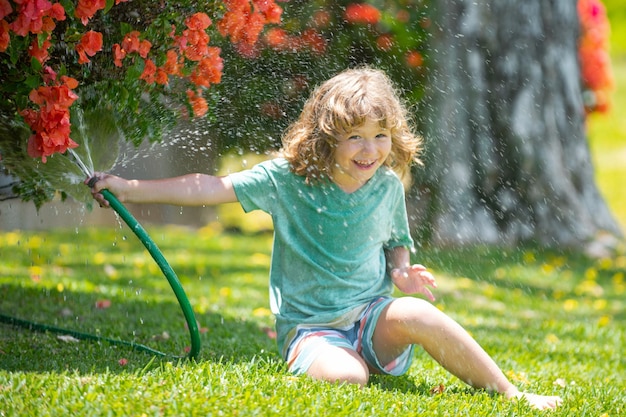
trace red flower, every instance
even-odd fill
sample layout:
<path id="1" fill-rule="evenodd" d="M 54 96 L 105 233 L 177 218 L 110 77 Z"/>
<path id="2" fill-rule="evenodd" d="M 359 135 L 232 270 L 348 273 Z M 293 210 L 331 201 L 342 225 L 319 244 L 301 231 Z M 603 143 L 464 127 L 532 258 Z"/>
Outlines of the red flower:
<path id="1" fill-rule="evenodd" d="M 383 34 L 377 38 L 376 43 L 378 48 L 384 51 L 388 51 L 392 49 L 394 42 L 392 36 L 388 34 Z"/>
<path id="2" fill-rule="evenodd" d="M 32 40 L 31 44 L 28 49 L 28 54 L 36 59 L 43 65 L 45 61 L 49 58 L 48 50 L 51 45 L 49 40 L 50 36 L 44 41 L 40 47 L 37 39 L 36 38 Z"/>
<path id="3" fill-rule="evenodd" d="M 114 61 L 114 65 L 118 67 L 122 67 L 122 61 L 125 57 L 126 55 L 126 51 L 117 43 L 113 45 L 112 49 Z"/>
<path id="4" fill-rule="evenodd" d="M 46 163 L 46 157 L 56 153 L 63 153 L 69 148 L 74 148 L 78 146 L 69 136 L 71 129 L 69 108 L 78 97 L 72 90 L 78 85 L 75 79 L 68 77 L 61 77 L 62 84 L 51 86 L 42 86 L 30 92 L 29 99 L 38 106 L 39 110 L 25 109 L 20 112 L 34 133 L 29 139 L 28 146 L 28 154 L 33 157 L 41 157 L 43 162 Z"/>
<path id="5" fill-rule="evenodd" d="M 423 57 L 420 52 L 416 51 L 411 51 L 407 53 L 405 58 L 406 60 L 407 65 L 413 68 L 421 67 L 423 64 Z"/>
<path id="6" fill-rule="evenodd" d="M 607 111 L 610 107 L 610 93 L 614 87 L 614 83 L 609 54 L 609 44 L 610 26 L 604 6 L 600 0 L 579 0 L 577 4 L 581 27 L 581 36 L 579 46 L 579 56 L 581 64 L 581 74 L 583 83 L 587 91 L 585 104 L 587 111 Z"/>
<path id="7" fill-rule="evenodd" d="M 199 61 L 197 66 L 189 77 L 191 82 L 198 86 L 203 86 L 207 87 L 211 84 L 216 84 L 220 82 L 223 68 L 223 61 L 219 54 L 221 52 L 220 48 L 214 47 L 210 47 L 207 55 Z"/>
<path id="8" fill-rule="evenodd" d="M 208 109 L 208 105 L 205 99 L 200 95 L 191 90 L 187 90 L 186 94 L 187 94 L 188 99 L 193 111 L 195 117 L 199 117 L 203 116 L 207 113 Z"/>
<path id="9" fill-rule="evenodd" d="M 166 61 L 162 67 L 163 71 L 171 75 L 180 75 L 179 57 L 175 50 L 168 50 L 166 53 Z"/>
<path id="10" fill-rule="evenodd" d="M 136 31 L 132 31 L 124 36 L 121 45 L 123 50 L 127 53 L 131 53 L 139 51 L 140 40 L 139 39 L 140 32 Z"/>
<path id="11" fill-rule="evenodd" d="M 87 56 L 94 56 L 98 51 L 102 50 L 103 38 L 101 33 L 92 30 L 87 32 L 82 36 L 80 41 L 75 47 L 75 48 L 79 55 L 78 63 L 81 64 L 89 63 L 90 61 Z"/>
<path id="12" fill-rule="evenodd" d="M 9 23 L 4 20 L 0 20 L 0 52 L 5 52 L 9 46 L 10 40 L 9 28 L 10 29 Z"/>
<path id="13" fill-rule="evenodd" d="M 155 63 L 151 60 L 146 58 L 145 62 L 144 69 L 142 73 L 139 78 L 140 79 L 145 80 L 147 84 L 151 84 L 155 82 L 156 67 Z"/>
<path id="14" fill-rule="evenodd" d="M 106 0 L 79 0 L 75 10 L 75 16 L 81 19 L 82 24 L 86 26 L 90 19 L 94 16 L 97 11 L 105 8 L 106 4 Z"/>
<path id="15" fill-rule="evenodd" d="M 253 0 L 254 7 L 251 7 L 249 0 L 223 0 L 228 10 L 218 24 L 218 29 L 222 36 L 230 36 L 232 42 L 236 44 L 244 42 L 251 45 L 257 42 L 258 37 L 266 23 L 276 23 L 280 22 L 280 17 L 282 13 L 282 9 L 271 0 Z"/>
<path id="16" fill-rule="evenodd" d="M 188 28 L 194 30 L 204 30 L 208 28 L 211 24 L 211 20 L 205 13 L 199 12 L 186 19 L 185 23 Z"/>
<path id="17" fill-rule="evenodd" d="M 314 29 L 307 29 L 302 33 L 301 38 L 303 44 L 316 54 L 320 55 L 324 53 L 326 49 L 326 39 Z"/>
<path id="18" fill-rule="evenodd" d="M 352 3 L 347 6 L 344 15 L 345 20 L 350 23 L 355 24 L 362 24 L 373 25 L 377 23 L 380 19 L 381 14 L 379 10 L 375 7 L 371 5 L 364 3 Z"/>
<path id="19" fill-rule="evenodd" d="M 265 36 L 265 40 L 268 45 L 272 48 L 277 50 L 281 50 L 288 46 L 289 42 L 289 36 L 285 30 L 281 28 L 272 28 L 267 31 Z"/>
<path id="20" fill-rule="evenodd" d="M 52 4 L 47 0 L 15 0 L 14 2 L 19 5 L 17 9 L 18 15 L 16 19 L 11 24 L 11 29 L 19 36 L 25 36 L 29 33 L 38 34 L 46 31 L 50 31 L 50 27 L 54 28 L 54 24 L 49 18 L 47 23 L 43 19 L 51 13 L 55 16 L 59 15 L 58 7 L 52 10 Z"/>
<path id="21" fill-rule="evenodd" d="M 169 82 L 169 78 L 167 73 L 161 68 L 157 68 L 156 71 L 155 78 L 155 82 L 158 84 L 163 85 L 167 85 Z"/>
<path id="22" fill-rule="evenodd" d="M 8 0 L 0 0 L 0 20 L 4 19 L 7 16 L 11 14 L 13 10 L 11 4 Z"/>

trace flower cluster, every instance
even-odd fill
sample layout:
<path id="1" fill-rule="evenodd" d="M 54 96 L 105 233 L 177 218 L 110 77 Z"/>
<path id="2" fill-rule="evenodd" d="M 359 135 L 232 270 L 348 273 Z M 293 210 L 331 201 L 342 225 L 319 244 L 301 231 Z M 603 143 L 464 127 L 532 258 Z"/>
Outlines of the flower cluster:
<path id="1" fill-rule="evenodd" d="M 279 23 L 281 18 L 282 10 L 273 0 L 224 0 L 227 11 L 217 26 L 222 36 L 229 37 L 234 44 L 244 43 L 250 45 L 256 43 L 265 24 L 274 23 Z"/>
<path id="2" fill-rule="evenodd" d="M 605 112 L 610 108 L 610 94 L 614 86 L 609 53 L 609 44 L 610 26 L 602 0 L 578 0 L 578 12 L 581 25 L 581 36 L 579 46 L 579 57 L 581 64 L 582 79 L 586 89 L 585 100 L 585 107 L 588 112 L 594 111 Z"/>
<path id="3" fill-rule="evenodd" d="M 344 17 L 347 22 L 354 24 L 363 24 L 374 25 L 378 23 L 381 17 L 381 12 L 375 6 L 365 3 L 352 3 L 347 6 L 344 13 Z"/>
<path id="4" fill-rule="evenodd" d="M 41 157 L 44 162 L 47 156 L 77 146 L 69 137 L 71 128 L 69 108 L 78 97 L 74 90 L 80 85 L 76 79 L 56 76 L 55 70 L 65 74 L 87 64 L 89 68 L 79 73 L 80 84 L 90 83 L 85 77 L 93 73 L 92 68 L 107 60 L 104 56 L 92 62 L 94 56 L 103 51 L 103 34 L 87 28 L 98 13 L 106 14 L 111 7 L 127 0 L 77 0 L 70 13 L 63 5 L 67 4 L 58 0 L 0 0 L 0 55 L 0 59 L 10 62 L 8 67 L 17 73 L 28 60 L 18 61 L 16 57 L 22 53 L 40 64 L 25 68 L 27 72 L 21 94 L 29 100 L 17 98 L 20 108 L 16 109 L 33 132 L 28 145 L 29 155 Z M 158 29 L 150 30 L 150 26 L 145 26 L 142 32 L 124 27 L 121 34 L 115 30 L 107 32 L 114 43 L 115 37 L 122 36 L 105 54 L 110 54 L 110 59 L 121 79 L 130 83 L 137 79 L 145 83 L 133 83 L 131 88 L 140 88 L 139 92 L 156 91 L 167 94 L 175 93 L 181 89 L 166 89 L 159 87 L 168 85 L 171 77 L 177 77 L 190 85 L 184 96 L 195 116 L 203 116 L 209 109 L 202 90 L 220 82 L 223 68 L 220 48 L 208 45 L 210 40 L 208 29 L 213 23 L 206 13 L 196 13 L 184 20 L 184 29 L 178 33 L 175 24 L 168 20 L 182 17 L 178 12 L 161 19 L 155 15 L 153 19 L 160 22 L 155 28 L 172 27 L 169 38 L 165 32 L 159 39 Z M 254 44 L 267 23 L 279 23 L 282 10 L 273 0 L 215 0 L 223 4 L 226 12 L 216 26 L 218 32 L 235 44 Z M 52 51 L 58 52 L 63 50 L 75 52 L 74 57 L 60 59 L 64 66 L 59 66 L 59 59 L 51 60 Z M 56 33 L 57 22 L 67 19 L 68 23 L 62 26 L 63 33 Z M 53 48 L 61 39 L 69 48 Z M 42 85 L 28 93 L 38 78 Z M 13 37 L 26 38 L 26 42 L 20 40 L 11 45 Z M 156 38 L 157 46 L 150 42 Z"/>
<path id="5" fill-rule="evenodd" d="M 34 133 L 28 140 L 28 154 L 33 157 L 41 157 L 43 162 L 46 162 L 46 157 L 58 152 L 64 152 L 69 148 L 74 148 L 78 146 L 70 137 L 70 113 L 69 108 L 78 97 L 72 90 L 79 84 L 76 80 L 62 75 L 59 83 L 54 73 L 49 70 L 48 76 L 53 85 L 39 87 L 31 92 L 29 96 L 30 100 L 38 106 L 38 110 L 25 109 L 20 112 Z"/>
<path id="6" fill-rule="evenodd" d="M 379 33 L 375 42 L 377 47 L 382 51 L 390 51 L 394 46 L 395 40 L 393 34 L 380 29 L 383 26 L 389 25 L 380 25 L 382 16 L 382 12 L 373 5 L 366 3 L 351 3 L 346 6 L 343 14 L 343 18 L 348 24 L 357 26 L 362 25 L 368 26 L 372 30 Z M 422 54 L 414 48 L 405 52 L 404 57 L 404 61 L 408 67 L 418 69 L 422 67 L 424 60 Z M 408 23 L 411 18 L 410 13 L 404 9 L 399 9 L 394 14 L 392 18 L 394 21 L 404 24 Z M 419 23 L 423 27 L 428 24 L 428 20 L 424 20 Z"/>

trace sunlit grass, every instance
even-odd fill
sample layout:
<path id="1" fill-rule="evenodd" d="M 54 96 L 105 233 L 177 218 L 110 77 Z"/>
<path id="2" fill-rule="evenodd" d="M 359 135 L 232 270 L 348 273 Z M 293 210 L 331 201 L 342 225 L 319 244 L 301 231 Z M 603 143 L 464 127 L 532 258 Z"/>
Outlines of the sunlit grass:
<path id="1" fill-rule="evenodd" d="M 42 415 L 236 415 L 379 415 L 399 413 L 410 415 L 535 415 L 524 406 L 469 389 L 419 350 L 408 374 L 400 378 L 376 377 L 363 391 L 352 387 L 337 387 L 289 375 L 277 353 L 271 330 L 273 319 L 268 309 L 267 281 L 271 243 L 270 234 L 237 235 L 209 226 L 198 231 L 171 227 L 148 230 L 179 276 L 195 310 L 201 332 L 202 348 L 197 363 L 172 361 L 101 342 L 66 342 L 51 333 L 39 333 L 0 324 L 0 415 L 28 415 L 31 409 Z M 534 248 L 511 250 L 476 248 L 455 251 L 427 249 L 419 251 L 417 260 L 429 266 L 439 279 L 436 305 L 463 324 L 493 356 L 511 380 L 526 390 L 563 395 L 566 405 L 551 415 L 623 415 L 626 396 L 624 346 L 624 305 L 626 249 L 611 258 L 590 260 L 573 253 L 544 251 Z M 0 233 L 0 312 L 69 329 L 142 343 L 174 355 L 183 355 L 190 340 L 180 309 L 167 283 L 135 237 L 125 228 L 110 230 L 94 230 Z"/>
<path id="2" fill-rule="evenodd" d="M 626 232 L 626 194 L 624 186 L 626 182 L 626 119 L 623 114 L 623 110 L 626 106 L 626 54 L 620 54 L 612 58 L 616 89 L 613 95 L 613 103 L 611 111 L 606 114 L 592 114 L 588 121 L 589 140 L 596 172 L 597 182 L 615 217 L 621 226 L 623 231 Z"/>

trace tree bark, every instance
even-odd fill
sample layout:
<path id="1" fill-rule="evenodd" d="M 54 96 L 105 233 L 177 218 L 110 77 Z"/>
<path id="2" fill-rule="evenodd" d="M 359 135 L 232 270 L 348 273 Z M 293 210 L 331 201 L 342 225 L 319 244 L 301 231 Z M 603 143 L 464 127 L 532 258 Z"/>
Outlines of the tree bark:
<path id="1" fill-rule="evenodd" d="M 585 130 L 585 119 L 577 47 L 579 25 L 575 0 L 449 0 L 436 3 L 431 51 L 434 63 L 425 107 L 420 110 L 426 127 L 426 166 L 415 174 L 416 186 L 410 196 L 418 235 L 436 244 L 514 244 L 532 240 L 550 246 L 580 246 L 592 240 L 602 231 L 621 237 L 620 231 L 596 185 Z"/>

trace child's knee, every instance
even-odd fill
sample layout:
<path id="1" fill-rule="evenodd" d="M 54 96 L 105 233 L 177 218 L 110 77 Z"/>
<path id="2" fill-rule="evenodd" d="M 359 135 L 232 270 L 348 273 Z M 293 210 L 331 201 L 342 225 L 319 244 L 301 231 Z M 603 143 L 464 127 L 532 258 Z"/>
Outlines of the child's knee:
<path id="1" fill-rule="evenodd" d="M 339 349 L 342 351 L 331 354 L 322 354 L 312 363 L 306 373 L 313 378 L 334 383 L 344 383 L 357 384 L 361 386 L 365 386 L 369 379 L 369 370 L 367 365 L 361 357 L 354 351 Z"/>

